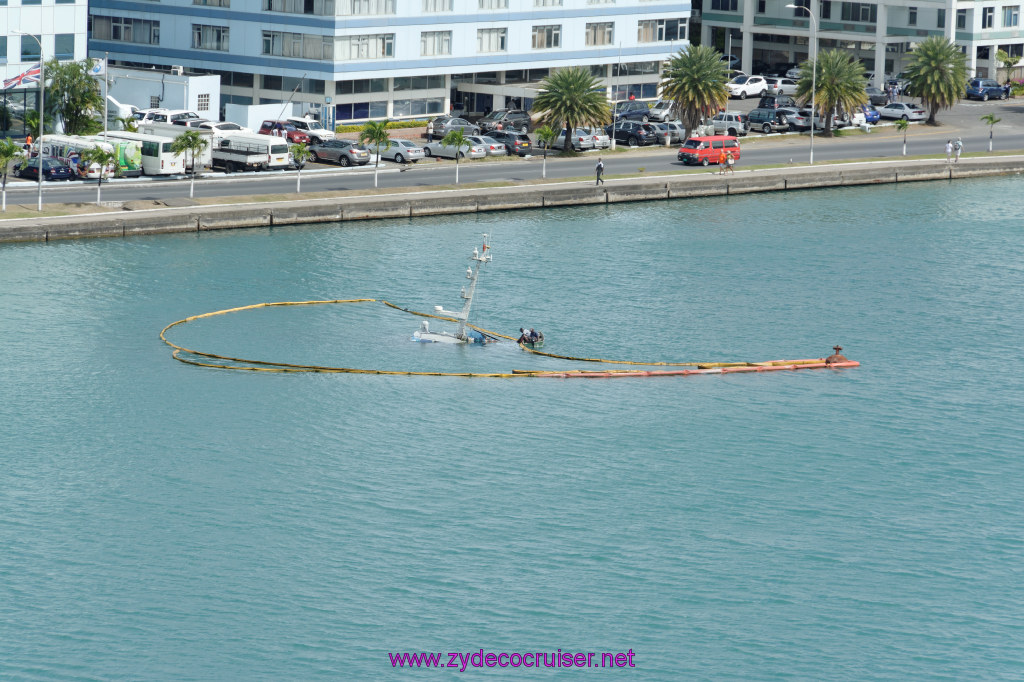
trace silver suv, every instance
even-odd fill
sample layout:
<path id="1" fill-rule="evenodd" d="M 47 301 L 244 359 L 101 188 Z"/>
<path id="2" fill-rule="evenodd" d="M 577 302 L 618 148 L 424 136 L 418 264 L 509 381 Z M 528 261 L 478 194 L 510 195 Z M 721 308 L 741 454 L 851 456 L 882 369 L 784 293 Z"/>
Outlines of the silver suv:
<path id="1" fill-rule="evenodd" d="M 746 115 L 740 112 L 730 111 L 720 112 L 714 116 L 713 123 L 716 134 L 734 136 L 745 136 L 749 130 L 749 122 Z"/>

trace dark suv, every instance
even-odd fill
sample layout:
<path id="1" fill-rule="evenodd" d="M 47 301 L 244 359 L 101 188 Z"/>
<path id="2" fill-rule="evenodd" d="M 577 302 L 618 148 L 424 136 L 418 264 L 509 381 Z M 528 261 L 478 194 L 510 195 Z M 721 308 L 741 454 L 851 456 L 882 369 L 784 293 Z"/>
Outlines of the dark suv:
<path id="1" fill-rule="evenodd" d="M 757 108 L 769 108 L 792 107 L 796 107 L 797 105 L 795 99 L 789 95 L 766 95 L 761 97 Z"/>
<path id="2" fill-rule="evenodd" d="M 525 156 L 532 153 L 532 143 L 528 135 L 514 130 L 505 130 L 499 131 L 494 130 L 486 132 L 486 135 L 497 141 L 505 144 L 506 148 L 506 153 L 510 156 L 514 154 L 520 156 Z"/>
<path id="3" fill-rule="evenodd" d="M 513 109 L 500 109 L 491 112 L 476 122 L 483 132 L 497 129 L 506 130 L 514 130 L 524 134 L 529 133 L 530 118 L 529 114 L 523 110 Z"/>
<path id="4" fill-rule="evenodd" d="M 651 114 L 649 105 L 645 102 L 633 100 L 629 100 L 616 103 L 614 113 L 614 120 L 627 120 L 640 121 L 645 123 L 650 120 Z"/>
<path id="5" fill-rule="evenodd" d="M 774 108 L 754 108 L 748 115 L 749 128 L 761 131 L 766 134 L 790 129 L 785 110 L 781 111 Z"/>
<path id="6" fill-rule="evenodd" d="M 659 141 L 658 131 L 650 124 L 627 120 L 621 120 L 604 128 L 607 134 L 614 137 L 616 143 L 623 143 L 633 146 L 639 146 L 655 144 Z"/>

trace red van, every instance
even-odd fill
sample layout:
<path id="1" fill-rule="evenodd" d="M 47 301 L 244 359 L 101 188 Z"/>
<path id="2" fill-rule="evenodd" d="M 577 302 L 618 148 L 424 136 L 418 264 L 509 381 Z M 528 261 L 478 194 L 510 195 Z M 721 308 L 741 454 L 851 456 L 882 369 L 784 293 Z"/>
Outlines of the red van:
<path id="1" fill-rule="evenodd" d="M 738 161 L 740 157 L 740 146 L 737 137 L 719 135 L 702 137 L 693 137 L 686 140 L 678 151 L 677 159 L 688 165 L 700 164 L 706 166 L 712 163 L 718 164 L 723 152 L 731 152 L 734 159 Z"/>

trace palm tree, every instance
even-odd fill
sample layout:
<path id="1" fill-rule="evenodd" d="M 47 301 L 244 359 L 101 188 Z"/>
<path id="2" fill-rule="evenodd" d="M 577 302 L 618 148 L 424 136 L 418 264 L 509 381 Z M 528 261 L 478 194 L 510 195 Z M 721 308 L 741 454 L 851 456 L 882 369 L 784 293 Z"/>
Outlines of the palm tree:
<path id="1" fill-rule="evenodd" d="M 720 52 L 710 46 L 698 45 L 683 49 L 665 63 L 661 84 L 663 97 L 675 101 L 688 137 L 694 128 L 700 125 L 705 116 L 713 115 L 728 102 L 728 67 Z"/>
<path id="2" fill-rule="evenodd" d="M 610 120 L 611 113 L 601 85 L 598 80 L 591 75 L 589 70 L 579 67 L 571 67 L 556 71 L 543 80 L 539 86 L 539 93 L 534 102 L 533 107 L 535 111 L 542 112 L 539 117 L 540 122 L 560 129 L 564 123 L 567 141 L 577 126 L 583 125 L 602 126 Z M 566 152 L 571 153 L 571 145 L 566 144 Z"/>
<path id="3" fill-rule="evenodd" d="M 196 169 L 195 157 L 197 153 L 201 153 L 209 144 L 208 139 L 195 130 L 188 130 L 175 138 L 171 144 L 171 151 L 179 155 L 189 153 L 191 162 L 190 198 L 194 198 L 194 184 Z"/>
<path id="4" fill-rule="evenodd" d="M 986 124 L 990 126 L 990 134 L 988 151 L 991 153 L 993 149 L 993 130 L 995 124 L 1001 121 L 1001 118 L 997 117 L 993 113 L 989 113 L 979 118 Z"/>
<path id="5" fill-rule="evenodd" d="M 535 130 L 538 143 L 543 148 L 542 177 L 546 179 L 546 158 L 548 150 L 558 138 L 559 132 L 546 125 Z"/>
<path id="6" fill-rule="evenodd" d="M 0 141 L 0 182 L 2 182 L 2 189 L 0 189 L 0 194 L 2 194 L 2 211 L 6 212 L 6 185 L 10 166 L 14 160 L 21 156 L 22 148 L 9 138 L 5 138 Z"/>
<path id="7" fill-rule="evenodd" d="M 459 185 L 459 161 L 465 155 L 461 147 L 470 145 L 464 133 L 463 129 L 459 128 L 457 129 L 451 129 L 444 137 L 441 141 L 441 145 L 452 146 L 456 149 L 455 155 L 456 169 L 455 183 Z"/>
<path id="8" fill-rule="evenodd" d="M 97 206 L 101 201 L 101 188 L 103 180 L 111 166 L 117 167 L 118 159 L 116 153 L 98 145 L 81 151 L 80 158 L 87 168 L 93 164 L 99 165 L 100 169 L 97 187 Z"/>
<path id="9" fill-rule="evenodd" d="M 903 144 L 902 155 L 906 157 L 907 151 L 907 130 L 909 126 L 909 121 L 904 118 L 895 120 L 894 124 L 898 131 L 903 132 Z"/>
<path id="10" fill-rule="evenodd" d="M 857 106 L 868 103 L 868 96 L 865 89 L 867 84 L 863 74 L 863 65 L 850 54 L 839 50 L 822 50 L 819 55 L 817 61 L 806 60 L 801 66 L 801 75 L 798 83 L 797 98 L 804 105 L 812 99 L 812 84 L 813 82 L 815 106 L 824 121 L 824 136 L 832 136 L 833 111 L 852 112 Z"/>
<path id="11" fill-rule="evenodd" d="M 137 132 L 138 128 L 138 120 L 131 116 L 126 117 L 119 117 L 114 120 L 121 125 L 124 131 L 133 132 Z"/>
<path id="12" fill-rule="evenodd" d="M 921 41 L 911 55 L 911 62 L 905 72 L 909 85 L 907 90 L 910 95 L 920 97 L 923 105 L 929 109 L 928 125 L 936 125 L 936 115 L 939 110 L 952 108 L 964 96 L 967 79 L 966 58 L 958 45 L 942 36 L 932 36 Z"/>
<path id="13" fill-rule="evenodd" d="M 378 185 L 378 173 L 380 157 L 380 152 L 382 147 L 387 148 L 390 144 L 390 137 L 387 129 L 388 121 L 370 121 L 365 124 L 359 136 L 359 143 L 364 144 L 372 145 L 376 148 L 377 156 L 375 165 L 374 180 L 375 189 Z"/>
<path id="14" fill-rule="evenodd" d="M 301 193 L 301 171 L 308 159 L 312 157 L 312 152 L 305 143 L 290 144 L 290 152 L 297 168 L 297 184 L 296 193 Z"/>

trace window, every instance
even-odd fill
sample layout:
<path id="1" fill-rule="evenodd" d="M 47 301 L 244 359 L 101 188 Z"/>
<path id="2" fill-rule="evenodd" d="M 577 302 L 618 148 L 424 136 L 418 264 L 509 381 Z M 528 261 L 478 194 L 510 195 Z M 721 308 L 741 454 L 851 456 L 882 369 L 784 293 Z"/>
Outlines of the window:
<path id="1" fill-rule="evenodd" d="M 1009 57 L 1018 59 L 1018 60 L 1024 57 L 1024 43 L 1018 43 L 1014 44 L 1003 44 L 998 46 L 998 49 L 1003 50 Z"/>
<path id="2" fill-rule="evenodd" d="M 443 99 L 436 98 L 434 99 L 395 99 L 393 102 L 393 116 L 399 117 L 404 116 L 419 116 L 431 114 L 439 114 L 443 112 Z"/>
<path id="3" fill-rule="evenodd" d="M 982 29 L 988 29 L 993 27 L 994 23 L 994 7 L 984 7 L 982 11 Z"/>
<path id="4" fill-rule="evenodd" d="M 7 49 L 8 37 L 4 35 L 5 36 L 0 36 L 0 63 L 7 63 Z M 0 2 L 0 6 L 4 3 Z"/>
<path id="5" fill-rule="evenodd" d="M 333 60 L 334 38 L 329 36 L 312 35 L 271 31 L 262 31 L 262 54 L 269 55 L 320 60 Z"/>
<path id="6" fill-rule="evenodd" d="M 562 6 L 564 1 L 560 0 L 534 0 L 534 7 L 549 7 Z"/>
<path id="7" fill-rule="evenodd" d="M 586 23 L 586 39 L 585 43 L 587 46 L 610 45 L 614 43 L 614 22 L 603 22 L 599 23 Z"/>
<path id="8" fill-rule="evenodd" d="M 451 55 L 452 31 L 421 32 L 421 56 Z"/>
<path id="9" fill-rule="evenodd" d="M 686 39 L 687 19 L 661 19 L 659 20 L 642 20 L 638 22 L 638 42 L 643 43 L 662 41 L 672 41 Z"/>
<path id="10" fill-rule="evenodd" d="M 712 10 L 721 11 L 738 11 L 738 0 L 711 0 L 711 6 Z M 797 0 L 798 5 L 801 0 Z M 802 0 L 806 2 L 810 0 Z"/>
<path id="11" fill-rule="evenodd" d="M 429 76 L 403 77 L 395 77 L 393 80 L 393 91 L 440 89 L 445 87 L 445 77 L 442 75 L 433 75 Z"/>
<path id="12" fill-rule="evenodd" d="M 280 12 L 302 14 L 325 16 L 331 16 L 335 15 L 335 0 L 263 0 L 262 6 L 264 11 Z"/>
<path id="13" fill-rule="evenodd" d="M 209 111 L 210 107 L 210 102 L 211 98 L 210 94 L 199 94 L 197 98 L 197 110 L 202 112 L 203 111 Z"/>
<path id="14" fill-rule="evenodd" d="M 757 4 L 756 13 L 758 14 L 762 14 L 766 13 L 766 0 L 758 0 Z"/>
<path id="15" fill-rule="evenodd" d="M 395 0 L 336 0 L 338 9 L 336 14 L 343 15 L 363 16 L 386 15 L 395 14 Z"/>
<path id="16" fill-rule="evenodd" d="M 548 26 L 534 26 L 532 29 L 532 49 L 544 49 L 560 47 L 560 37 L 561 25 L 550 25 Z"/>
<path id="17" fill-rule="evenodd" d="M 937 11 L 937 28 L 944 28 L 946 21 L 946 9 L 942 8 Z"/>
<path id="18" fill-rule="evenodd" d="M 141 44 L 159 45 L 160 31 L 160 22 L 151 20 L 126 18 L 120 18 L 92 15 L 88 18 L 91 25 L 91 32 L 90 37 L 97 40 L 109 40 Z"/>
<path id="19" fill-rule="evenodd" d="M 38 61 L 40 58 L 40 46 L 33 37 L 41 40 L 41 36 L 37 36 L 21 35 L 21 62 Z"/>
<path id="20" fill-rule="evenodd" d="M 478 5 L 479 9 L 508 9 L 508 0 L 478 0 Z"/>
<path id="21" fill-rule="evenodd" d="M 844 2 L 842 9 L 842 21 L 850 21 L 872 23 L 877 23 L 877 5 L 872 4 Z"/>
<path id="22" fill-rule="evenodd" d="M 229 27 L 192 24 L 192 49 L 201 49 L 223 51 L 228 51 L 229 47 Z"/>
<path id="23" fill-rule="evenodd" d="M 805 18 L 809 15 L 810 0 L 795 0 L 792 4 L 797 5 L 793 9 L 793 15 L 796 17 Z"/>
<path id="24" fill-rule="evenodd" d="M 348 36 L 336 38 L 336 60 L 341 61 L 352 59 L 380 59 L 394 56 L 394 34 L 371 34 L 369 35 Z"/>
<path id="25" fill-rule="evenodd" d="M 453 0 L 423 0 L 423 12 L 427 13 L 442 12 L 449 12 L 453 10 Z"/>
<path id="26" fill-rule="evenodd" d="M 159 108 L 161 103 L 159 95 L 150 95 L 150 108 Z"/>
<path id="27" fill-rule="evenodd" d="M 831 19 L 831 10 L 832 2 L 828 0 L 822 0 L 820 7 L 820 18 L 825 19 Z"/>
<path id="28" fill-rule="evenodd" d="M 37 5 L 41 5 L 41 0 L 22 0 L 21 4 L 24 6 Z"/>
<path id="29" fill-rule="evenodd" d="M 908 18 L 907 20 L 908 26 L 917 26 L 917 7 L 908 7 Z"/>
<path id="30" fill-rule="evenodd" d="M 482 53 L 493 52 L 505 52 L 507 48 L 507 29 L 502 28 L 498 29 L 478 29 L 477 33 L 478 43 L 478 52 Z"/>
<path id="31" fill-rule="evenodd" d="M 74 59 L 75 45 L 75 35 L 72 33 L 68 34 L 55 34 L 55 58 L 67 60 Z"/>
<path id="32" fill-rule="evenodd" d="M 230 0 L 192 0 L 192 4 L 194 5 L 213 6 L 230 7 Z"/>
<path id="33" fill-rule="evenodd" d="M 956 28 L 962 30 L 966 29 L 966 23 L 967 9 L 958 9 L 956 13 Z"/>
<path id="34" fill-rule="evenodd" d="M 1020 6 L 1003 6 L 1003 27 L 1017 27 L 1019 24 L 1019 14 Z"/>

